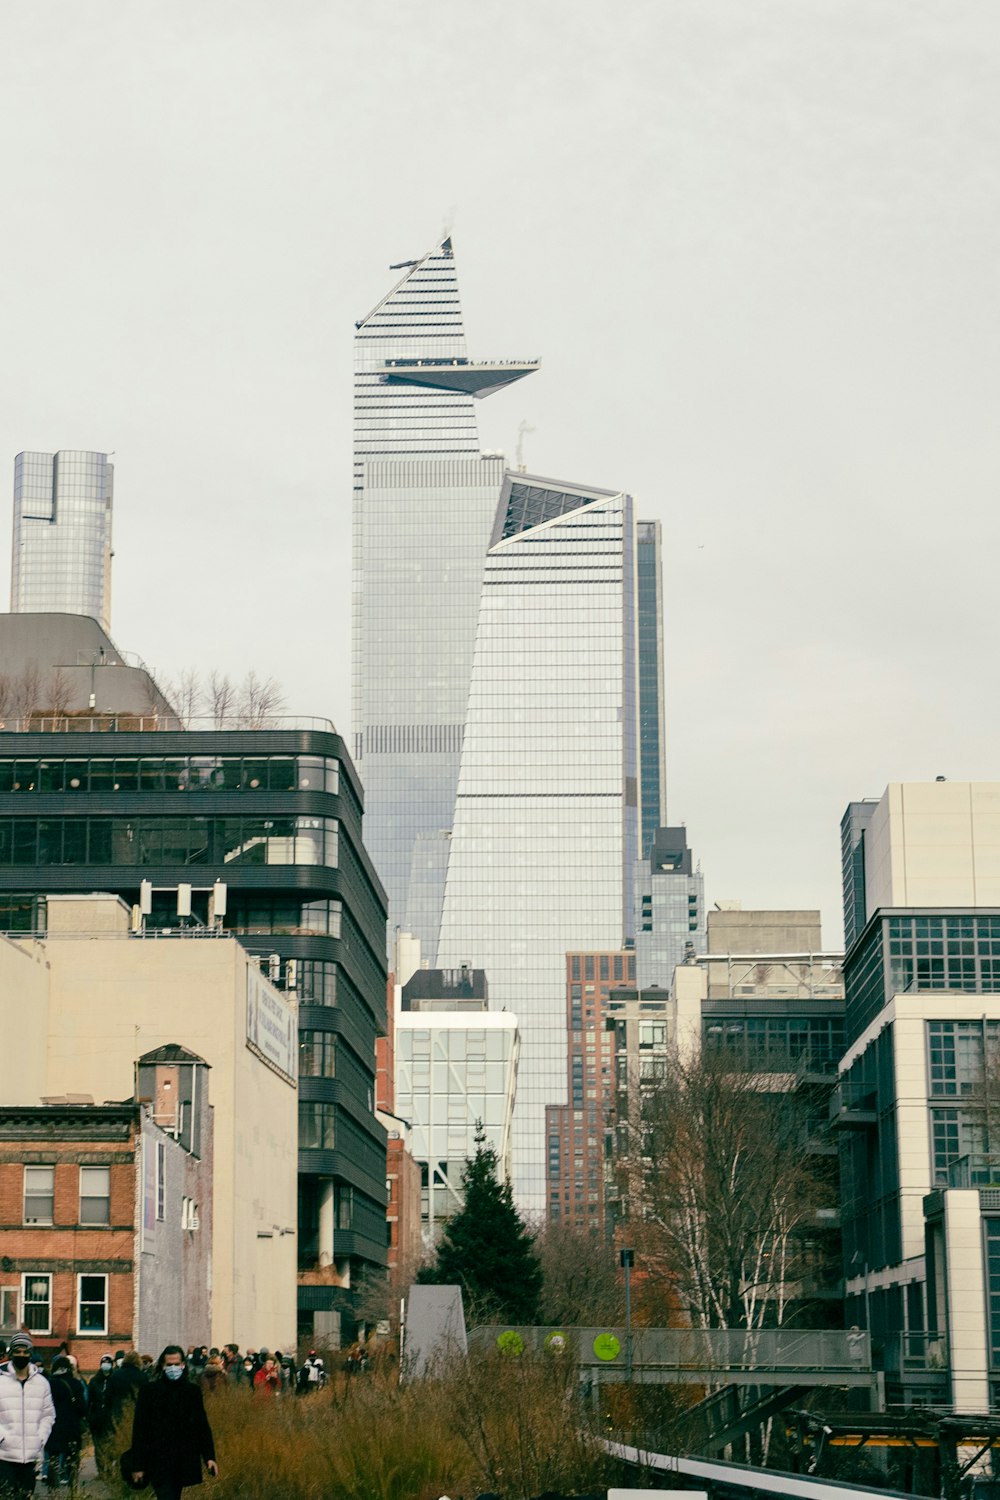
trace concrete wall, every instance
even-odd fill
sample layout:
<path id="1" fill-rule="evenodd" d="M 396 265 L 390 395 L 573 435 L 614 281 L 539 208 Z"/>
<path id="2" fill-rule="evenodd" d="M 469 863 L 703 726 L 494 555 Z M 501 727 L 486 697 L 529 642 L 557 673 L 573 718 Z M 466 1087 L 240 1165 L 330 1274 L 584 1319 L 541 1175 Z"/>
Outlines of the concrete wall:
<path id="1" fill-rule="evenodd" d="M 956 1410 L 966 1412 L 990 1410 L 989 1368 L 990 1363 L 986 1329 L 988 1308 L 986 1290 L 979 1190 L 952 1190 L 944 1194 L 944 1211 L 947 1276 L 948 1332 L 951 1376 L 952 1402 Z"/>
<path id="2" fill-rule="evenodd" d="M 215 1153 L 212 1342 L 294 1347 L 296 1331 L 297 1091 L 246 1047 L 248 958 L 241 946 L 231 938 L 139 938 L 52 936 L 43 944 L 51 969 L 47 1094 L 88 1091 L 98 1101 L 131 1097 L 137 1057 L 160 1046 L 178 1041 L 211 1065 L 210 1090 L 215 1115 Z"/>
<path id="3" fill-rule="evenodd" d="M 16 942 L 0 937 L 0 1096 L 0 1104 L 37 1105 L 47 1092 L 46 1053 L 49 1019 L 49 978 L 45 949 L 33 941 Z"/>
<path id="4" fill-rule="evenodd" d="M 201 1137 L 205 1143 L 201 1159 L 194 1157 L 144 1115 L 137 1154 L 136 1233 L 136 1261 L 137 1269 L 135 1347 L 156 1357 L 169 1342 L 187 1346 L 213 1342 L 211 1316 L 213 1217 L 212 1208 L 212 1140 L 211 1111 L 206 1108 Z M 165 1150 L 164 1218 L 156 1218 L 156 1152 L 161 1142 Z M 182 1219 L 182 1204 L 185 1197 L 198 1206 L 198 1227 L 191 1227 Z"/>
<path id="5" fill-rule="evenodd" d="M 707 913 L 707 950 L 709 954 L 790 953 L 821 952 L 822 948 L 819 910 L 786 910 L 762 911 L 731 908 Z"/>
<path id="6" fill-rule="evenodd" d="M 965 908 L 1000 906 L 1000 783 L 945 782 L 889 784 L 873 816 L 865 844 L 866 913 L 869 918 L 878 908 L 942 906 Z"/>

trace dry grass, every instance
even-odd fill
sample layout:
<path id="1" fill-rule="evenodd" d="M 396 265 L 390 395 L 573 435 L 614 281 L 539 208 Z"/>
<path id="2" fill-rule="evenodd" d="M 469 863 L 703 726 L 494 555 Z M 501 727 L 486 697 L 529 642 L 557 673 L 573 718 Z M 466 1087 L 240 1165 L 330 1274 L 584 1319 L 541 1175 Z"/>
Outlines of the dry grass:
<path id="1" fill-rule="evenodd" d="M 512 1359 L 497 1355 L 444 1370 L 439 1377 L 399 1387 L 388 1374 L 339 1379 L 320 1394 L 264 1400 L 240 1389 L 226 1389 L 207 1402 L 220 1463 L 220 1478 L 212 1487 L 212 1500 L 300 1500 L 435 1500 L 443 1494 L 472 1497 L 486 1490 L 498 1491 L 507 1500 L 527 1500 L 548 1490 L 576 1493 L 598 1490 L 604 1467 L 603 1456 L 581 1426 L 581 1411 L 574 1397 L 575 1373 L 552 1360 Z"/>

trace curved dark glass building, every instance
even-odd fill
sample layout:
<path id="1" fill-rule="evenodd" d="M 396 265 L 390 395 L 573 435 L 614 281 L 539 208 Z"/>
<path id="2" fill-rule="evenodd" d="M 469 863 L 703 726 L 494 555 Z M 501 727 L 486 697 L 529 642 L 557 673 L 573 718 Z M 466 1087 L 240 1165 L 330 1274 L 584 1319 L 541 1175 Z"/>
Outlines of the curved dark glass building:
<path id="1" fill-rule="evenodd" d="M 385 1134 L 374 1115 L 374 1046 L 386 1023 L 385 896 L 362 841 L 362 793 L 344 742 L 331 728 L 168 730 L 150 728 L 133 716 L 72 719 L 78 731 L 0 733 L 0 930 L 44 930 L 47 893 L 110 891 L 138 907 L 146 890 L 147 927 L 175 930 L 184 924 L 219 923 L 261 957 L 264 970 L 299 998 L 299 1324 L 302 1337 L 335 1337 L 353 1312 L 351 1287 L 386 1263 Z M 190 915 L 178 915 L 178 886 L 190 889 Z"/>

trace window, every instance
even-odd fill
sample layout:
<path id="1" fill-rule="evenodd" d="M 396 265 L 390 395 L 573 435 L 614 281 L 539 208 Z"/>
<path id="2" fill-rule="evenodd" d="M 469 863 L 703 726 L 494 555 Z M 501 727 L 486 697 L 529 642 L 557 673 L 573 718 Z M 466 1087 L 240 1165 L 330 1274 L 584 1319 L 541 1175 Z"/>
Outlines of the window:
<path id="1" fill-rule="evenodd" d="M 0 1291 L 0 1328 L 9 1329 L 18 1329 L 21 1325 L 20 1300 L 20 1289 L 15 1287 L 2 1287 Z"/>
<path id="2" fill-rule="evenodd" d="M 110 1225 L 110 1168 L 98 1166 L 80 1166 L 80 1225 Z"/>
<path id="3" fill-rule="evenodd" d="M 335 1114 L 333 1105 L 329 1103 L 299 1101 L 299 1150 L 318 1149 L 332 1150 L 335 1146 Z"/>
<path id="4" fill-rule="evenodd" d="M 77 1277 L 77 1331 L 81 1334 L 106 1334 L 108 1330 L 108 1276 L 101 1274 L 82 1274 Z"/>
<path id="5" fill-rule="evenodd" d="M 54 1199 L 54 1166 L 24 1166 L 24 1224 L 29 1225 L 53 1225 Z"/>
<path id="6" fill-rule="evenodd" d="M 156 1142 L 156 1172 L 155 1176 L 156 1196 L 156 1219 L 162 1222 L 165 1218 L 166 1182 L 166 1142 Z"/>
<path id="7" fill-rule="evenodd" d="M 52 1278 L 50 1274 L 25 1273 L 22 1277 L 21 1296 L 23 1323 L 28 1332 L 48 1334 L 51 1330 L 51 1286 Z"/>
<path id="8" fill-rule="evenodd" d="M 335 1059 L 336 1037 L 331 1033 L 304 1029 L 300 1034 L 299 1076 L 326 1077 L 335 1077 Z"/>

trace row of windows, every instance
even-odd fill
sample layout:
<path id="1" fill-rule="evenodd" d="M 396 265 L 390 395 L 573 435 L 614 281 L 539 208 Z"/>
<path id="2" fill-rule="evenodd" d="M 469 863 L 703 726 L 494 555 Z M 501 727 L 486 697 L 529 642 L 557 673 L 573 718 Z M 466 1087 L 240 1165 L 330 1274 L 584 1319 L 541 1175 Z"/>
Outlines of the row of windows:
<path id="1" fill-rule="evenodd" d="M 229 907 L 225 921 L 226 929 L 242 935 L 322 935 L 341 938 L 342 908 L 338 899 L 323 899 L 305 902 L 254 894 L 234 900 L 230 892 Z"/>
<path id="2" fill-rule="evenodd" d="M 32 1334 L 49 1335 L 52 1331 L 52 1273 L 25 1272 L 21 1278 L 20 1287 L 0 1287 L 0 1325 L 7 1327 L 23 1327 Z M 108 1333 L 108 1275 L 85 1273 L 76 1276 L 76 1334 L 100 1335 Z"/>
<path id="3" fill-rule="evenodd" d="M 796 1060 L 805 1057 L 818 1061 L 837 1061 L 844 1051 L 844 1024 L 840 1019 L 808 1017 L 727 1018 L 705 1019 L 704 1032 L 706 1046 L 718 1050 L 750 1057 L 766 1057 Z"/>
<path id="4" fill-rule="evenodd" d="M 948 989 L 972 992 L 1000 992 L 1000 916 L 953 916 L 891 917 L 886 922 L 890 968 L 890 989 L 896 993 L 932 989 Z"/>
<path id="5" fill-rule="evenodd" d="M 26 1165 L 24 1169 L 23 1190 L 23 1223 L 30 1226 L 51 1226 L 54 1222 L 54 1197 L 55 1165 Z M 79 1171 L 79 1190 L 78 1223 L 82 1226 L 106 1226 L 110 1224 L 110 1168 L 106 1166 L 80 1166 Z"/>
<path id="6" fill-rule="evenodd" d="M 79 792 L 106 793 L 118 792 L 233 791 L 267 790 L 285 792 L 304 790 L 338 793 L 339 787 L 339 762 L 333 758 L 300 756 L 234 757 L 207 755 L 203 756 L 48 759 L 28 758 L 0 759 L 0 794 L 18 792 L 60 793 Z"/>
<path id="7" fill-rule="evenodd" d="M 569 954 L 570 976 L 573 981 L 600 979 L 602 981 L 617 980 L 634 980 L 635 968 L 634 955 L 618 953 L 611 954 Z"/>
<path id="8" fill-rule="evenodd" d="M 253 864 L 337 866 L 339 829 L 337 820 L 313 817 L 220 819 L 165 816 L 133 819 L 91 818 L 0 818 L 0 865 L 20 866 Z"/>

